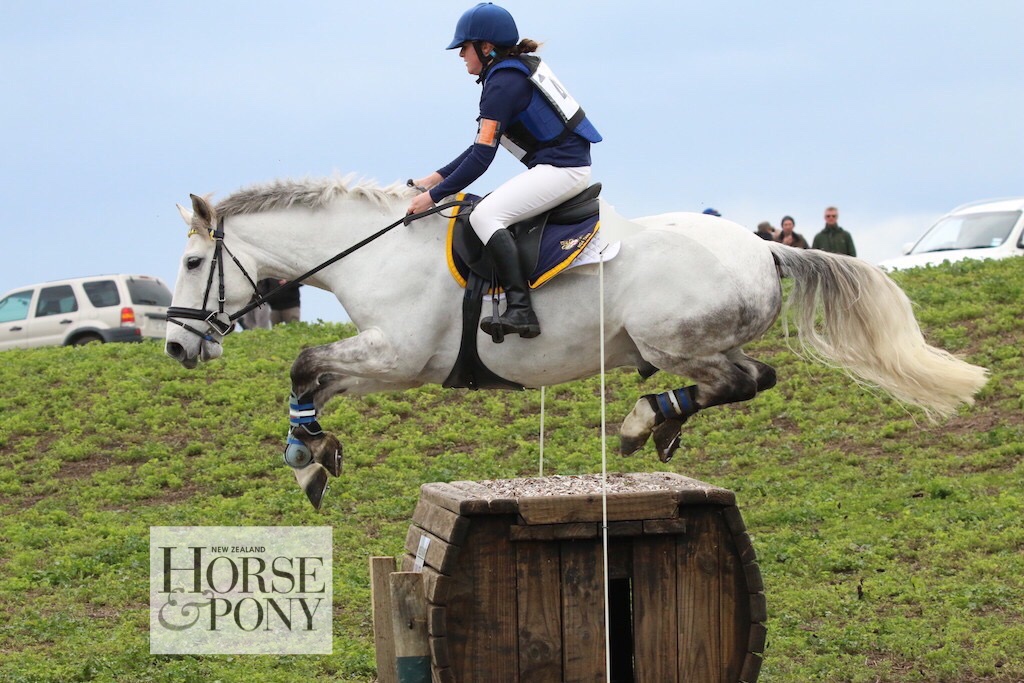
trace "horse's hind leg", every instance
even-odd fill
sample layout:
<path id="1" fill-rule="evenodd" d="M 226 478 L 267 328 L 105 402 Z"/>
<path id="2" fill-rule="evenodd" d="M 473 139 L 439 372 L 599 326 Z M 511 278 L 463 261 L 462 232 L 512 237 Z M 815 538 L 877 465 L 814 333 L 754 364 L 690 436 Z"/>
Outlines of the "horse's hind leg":
<path id="1" fill-rule="evenodd" d="M 746 360 L 742 366 L 732 360 L 742 360 L 733 354 L 717 354 L 700 358 L 663 361 L 658 365 L 671 373 L 693 378 L 697 384 L 667 392 L 642 396 L 624 421 L 620 430 L 620 451 L 624 456 L 638 451 L 653 433 L 661 461 L 668 461 L 678 447 L 680 428 L 690 416 L 703 409 L 717 405 L 748 400 L 754 397 L 761 386 L 768 387 L 774 383 L 774 372 L 770 367 L 743 356 Z"/>
<path id="2" fill-rule="evenodd" d="M 757 388 L 757 393 L 774 387 L 777 382 L 777 378 L 775 369 L 765 363 L 756 360 L 746 355 L 741 349 L 737 348 L 727 352 L 726 355 L 734 364 L 754 378 Z"/>

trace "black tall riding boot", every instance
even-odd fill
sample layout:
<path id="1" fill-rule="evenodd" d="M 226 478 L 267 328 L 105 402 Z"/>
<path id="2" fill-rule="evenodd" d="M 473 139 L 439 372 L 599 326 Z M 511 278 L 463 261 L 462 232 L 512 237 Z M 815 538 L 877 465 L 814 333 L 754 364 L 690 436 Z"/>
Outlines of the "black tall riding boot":
<path id="1" fill-rule="evenodd" d="M 485 247 L 495 266 L 499 280 L 505 291 L 506 309 L 499 317 L 500 331 L 505 334 L 518 334 L 524 338 L 537 337 L 540 333 L 539 322 L 532 308 L 529 289 L 521 269 L 514 239 L 508 229 L 501 229 L 494 233 L 487 243 Z M 494 316 L 488 316 L 481 321 L 481 328 L 485 333 L 493 335 L 496 326 Z"/>

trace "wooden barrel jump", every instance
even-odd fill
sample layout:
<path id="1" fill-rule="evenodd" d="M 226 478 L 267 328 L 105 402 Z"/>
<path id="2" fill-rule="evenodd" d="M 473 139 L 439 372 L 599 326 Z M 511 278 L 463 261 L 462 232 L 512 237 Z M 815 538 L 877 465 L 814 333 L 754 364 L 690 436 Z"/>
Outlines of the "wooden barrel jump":
<path id="1" fill-rule="evenodd" d="M 395 661 L 419 661 L 435 682 L 454 683 L 606 681 L 601 477 L 589 475 L 505 480 L 424 484 L 406 541 L 402 570 L 420 573 L 419 616 L 396 616 L 386 605 L 386 577 L 374 576 L 375 625 L 380 683 L 396 682 Z M 758 678 L 765 641 L 766 602 L 755 554 L 732 491 L 671 473 L 609 474 L 607 480 L 609 630 L 612 683 L 753 683 Z M 405 638 L 423 620 L 419 659 L 402 656 L 403 645 L 391 637 Z"/>

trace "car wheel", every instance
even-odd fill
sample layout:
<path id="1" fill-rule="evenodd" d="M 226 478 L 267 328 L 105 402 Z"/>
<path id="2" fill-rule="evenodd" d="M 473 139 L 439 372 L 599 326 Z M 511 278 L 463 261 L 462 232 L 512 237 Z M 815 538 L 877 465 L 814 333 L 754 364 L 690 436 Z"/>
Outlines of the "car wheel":
<path id="1" fill-rule="evenodd" d="M 83 346 L 92 343 L 103 343 L 102 337 L 96 334 L 86 334 L 75 338 L 71 345 L 76 346 Z"/>

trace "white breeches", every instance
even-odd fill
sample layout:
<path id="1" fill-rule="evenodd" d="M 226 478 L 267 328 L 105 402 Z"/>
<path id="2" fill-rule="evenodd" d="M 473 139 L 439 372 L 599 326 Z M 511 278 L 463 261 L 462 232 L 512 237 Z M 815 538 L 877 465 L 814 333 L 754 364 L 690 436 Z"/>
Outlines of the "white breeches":
<path id="1" fill-rule="evenodd" d="M 470 224 L 485 246 L 494 233 L 518 221 L 538 215 L 586 189 L 591 176 L 590 166 L 567 168 L 556 167 L 541 164 L 515 176 L 497 188 L 477 204 L 470 215 Z"/>

